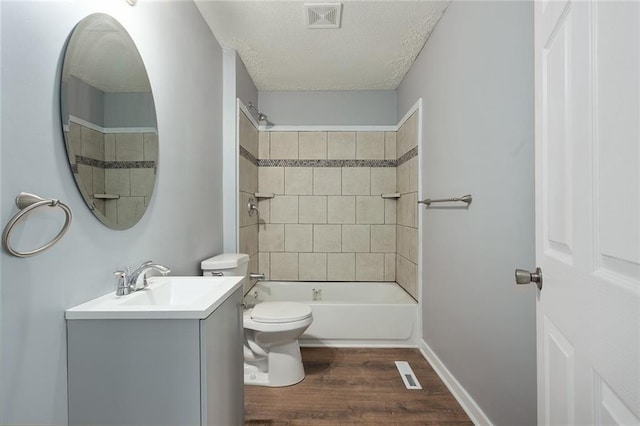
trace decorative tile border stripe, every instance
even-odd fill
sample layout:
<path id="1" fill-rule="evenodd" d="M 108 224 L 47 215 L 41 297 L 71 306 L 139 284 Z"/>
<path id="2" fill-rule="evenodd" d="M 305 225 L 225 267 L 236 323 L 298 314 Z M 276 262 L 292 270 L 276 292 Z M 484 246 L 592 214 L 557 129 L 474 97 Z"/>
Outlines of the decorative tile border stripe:
<path id="1" fill-rule="evenodd" d="M 247 150 L 241 145 L 240 144 L 239 151 L 240 155 L 249 161 L 256 166 L 259 166 L 259 160 L 255 157 Z"/>
<path id="2" fill-rule="evenodd" d="M 412 158 L 417 156 L 418 154 L 418 147 L 416 146 L 410 150 L 399 158 L 397 161 L 397 166 L 401 165 Z"/>
<path id="3" fill-rule="evenodd" d="M 396 167 L 398 161 L 394 160 L 305 160 L 289 159 L 285 160 L 271 159 L 261 159 L 257 162 L 259 167 Z"/>
<path id="4" fill-rule="evenodd" d="M 78 163 L 79 164 L 100 168 L 105 169 L 139 169 L 156 168 L 156 161 L 106 161 L 94 159 L 82 156 L 76 155 L 76 168 Z"/>

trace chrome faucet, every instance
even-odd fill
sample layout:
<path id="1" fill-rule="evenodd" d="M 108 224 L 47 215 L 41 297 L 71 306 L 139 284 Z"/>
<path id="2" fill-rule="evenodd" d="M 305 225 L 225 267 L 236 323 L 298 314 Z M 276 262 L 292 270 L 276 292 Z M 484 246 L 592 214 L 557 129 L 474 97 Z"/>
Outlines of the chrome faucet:
<path id="1" fill-rule="evenodd" d="M 170 269 L 164 266 L 159 264 L 155 264 L 151 261 L 147 261 L 142 264 L 135 270 L 131 273 L 127 280 L 128 286 L 130 292 L 137 291 L 148 287 L 147 279 L 146 275 L 148 271 L 154 270 L 159 271 L 161 275 L 166 276 L 172 271 Z M 139 285 L 142 284 L 142 287 Z"/>

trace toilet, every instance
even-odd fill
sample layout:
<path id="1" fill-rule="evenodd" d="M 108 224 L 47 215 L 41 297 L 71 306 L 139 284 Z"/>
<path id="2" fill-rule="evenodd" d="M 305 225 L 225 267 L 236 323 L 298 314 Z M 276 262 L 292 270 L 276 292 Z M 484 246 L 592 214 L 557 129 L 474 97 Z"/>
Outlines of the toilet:
<path id="1" fill-rule="evenodd" d="M 245 309 L 243 313 L 244 343 L 244 384 L 277 387 L 293 385 L 303 380 L 305 375 L 299 348 L 298 339 L 313 321 L 311 306 L 295 302 L 262 302 L 249 309 Z M 249 279 L 248 268 L 249 256 L 246 254 L 226 253 L 201 261 L 201 266 L 204 276 L 243 276 L 243 286 Z"/>

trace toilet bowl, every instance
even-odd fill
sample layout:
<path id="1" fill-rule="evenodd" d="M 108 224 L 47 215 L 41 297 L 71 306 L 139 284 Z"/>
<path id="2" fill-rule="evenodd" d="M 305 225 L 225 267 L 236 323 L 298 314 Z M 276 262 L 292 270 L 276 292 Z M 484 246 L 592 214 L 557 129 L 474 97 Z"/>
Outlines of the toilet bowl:
<path id="1" fill-rule="evenodd" d="M 296 302 L 262 302 L 249 309 L 245 309 L 243 313 L 244 343 L 244 384 L 276 387 L 293 385 L 304 379 L 305 375 L 299 348 L 298 339 L 313 321 L 311 306 Z M 245 254 L 223 254 L 202 261 L 201 266 L 204 276 L 243 276 L 243 286 L 248 280 L 248 266 L 249 256 Z"/>

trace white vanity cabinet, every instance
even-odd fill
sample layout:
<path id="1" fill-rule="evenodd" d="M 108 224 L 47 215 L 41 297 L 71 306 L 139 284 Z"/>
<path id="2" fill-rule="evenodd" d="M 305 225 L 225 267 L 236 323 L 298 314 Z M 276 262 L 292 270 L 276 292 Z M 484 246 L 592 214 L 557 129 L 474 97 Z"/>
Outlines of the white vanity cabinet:
<path id="1" fill-rule="evenodd" d="M 243 424 L 243 408 L 242 286 L 231 291 L 206 318 L 67 319 L 69 425 L 182 425 L 215 425 L 230 426 Z"/>

